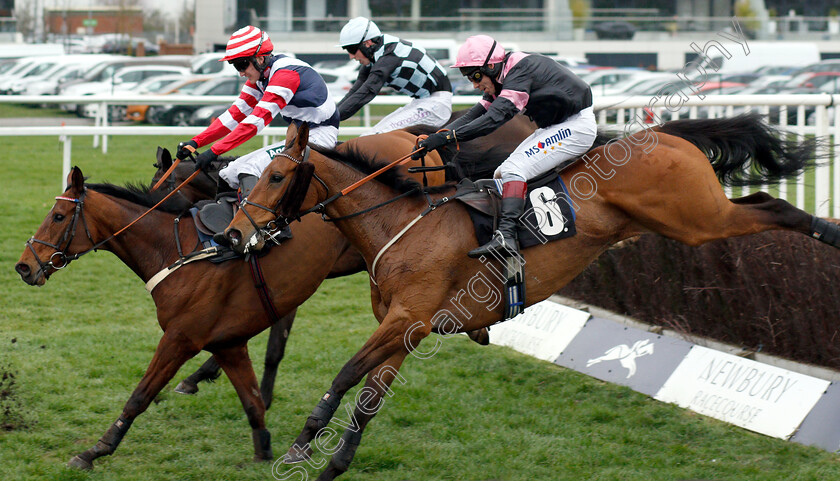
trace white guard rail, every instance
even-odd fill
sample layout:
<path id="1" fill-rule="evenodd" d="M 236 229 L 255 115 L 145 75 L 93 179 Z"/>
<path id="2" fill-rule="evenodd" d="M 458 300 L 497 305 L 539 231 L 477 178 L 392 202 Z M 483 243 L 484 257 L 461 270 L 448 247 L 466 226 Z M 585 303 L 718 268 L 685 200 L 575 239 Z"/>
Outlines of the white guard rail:
<path id="1" fill-rule="evenodd" d="M 840 139 L 840 109 L 833 108 L 840 95 L 819 94 L 815 95 L 714 95 L 683 97 L 674 96 L 656 99 L 649 97 L 596 97 L 595 104 L 599 125 L 614 130 L 638 130 L 644 120 L 652 118 L 651 111 L 664 121 L 682 118 L 714 118 L 729 117 L 745 111 L 755 110 L 768 116 L 772 124 L 789 133 L 791 139 L 804 139 L 806 135 L 815 135 L 828 141 L 820 145 L 819 158 L 832 160 L 815 168 L 813 185 L 806 185 L 804 173 L 793 184 L 797 193 L 794 200 L 788 199 L 789 185 L 785 182 L 779 185 L 778 196 L 805 210 L 823 217 L 840 217 L 840 151 L 835 147 Z M 230 96 L 169 96 L 157 98 L 152 96 L 0 96 L 0 103 L 26 104 L 100 104 L 94 126 L 29 127 L 0 127 L 0 136 L 57 136 L 64 143 L 61 185 L 63 187 L 70 168 L 72 136 L 93 136 L 94 146 L 98 146 L 100 138 L 103 152 L 107 152 L 108 135 L 169 135 L 194 136 L 205 127 L 134 126 L 109 126 L 107 115 L 108 105 L 147 104 L 152 105 L 175 104 L 202 105 L 232 103 Z M 379 96 L 364 107 L 362 114 L 363 127 L 341 127 L 338 135 L 349 136 L 360 135 L 371 127 L 370 105 L 404 105 L 409 99 L 404 96 Z M 285 127 L 267 127 L 260 133 L 266 146 L 285 135 Z M 454 96 L 453 105 L 471 106 L 477 102 L 477 96 Z M 806 202 L 806 191 L 813 189 L 814 199 Z M 750 192 L 745 187 L 736 197 Z M 732 196 L 733 192 L 728 187 L 727 195 Z M 835 167 L 832 176 L 831 163 Z"/>

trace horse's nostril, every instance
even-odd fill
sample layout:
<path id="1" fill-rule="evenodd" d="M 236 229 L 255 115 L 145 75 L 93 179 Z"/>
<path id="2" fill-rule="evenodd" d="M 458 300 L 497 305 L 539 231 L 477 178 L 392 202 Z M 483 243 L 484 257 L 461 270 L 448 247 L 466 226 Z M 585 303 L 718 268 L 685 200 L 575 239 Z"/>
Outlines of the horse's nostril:
<path id="1" fill-rule="evenodd" d="M 19 263 L 15 265 L 15 270 L 18 274 L 22 276 L 26 276 L 30 274 L 31 270 L 27 264 L 23 263 Z"/>
<path id="2" fill-rule="evenodd" d="M 241 233 L 236 229 L 231 229 L 227 231 L 227 236 L 229 240 L 231 245 L 236 246 L 240 244 L 241 238 Z"/>

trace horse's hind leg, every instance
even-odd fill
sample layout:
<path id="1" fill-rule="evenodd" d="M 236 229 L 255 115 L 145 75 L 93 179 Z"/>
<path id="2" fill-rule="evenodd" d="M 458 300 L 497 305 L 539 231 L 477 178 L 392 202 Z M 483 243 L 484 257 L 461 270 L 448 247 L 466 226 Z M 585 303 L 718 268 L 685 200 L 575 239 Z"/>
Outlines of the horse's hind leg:
<path id="1" fill-rule="evenodd" d="M 199 392 L 198 383 L 204 381 L 212 381 L 218 378 L 221 374 L 221 369 L 218 363 L 212 355 L 200 368 L 179 383 L 173 391 L 182 394 L 187 394 L 191 395 Z"/>
<path id="2" fill-rule="evenodd" d="M 271 326 L 265 359 L 265 367 L 260 387 L 260 390 L 266 410 L 270 408 L 273 396 L 273 390 L 277 373 L 278 366 L 284 355 L 286 345 L 296 314 L 296 309 L 284 316 Z"/>
<path id="3" fill-rule="evenodd" d="M 170 331 L 165 333 L 160 342 L 145 374 L 125 405 L 122 414 L 93 447 L 75 456 L 68 462 L 68 466 L 83 469 L 92 469 L 94 460 L 100 457 L 113 454 L 134 420 L 138 415 L 145 411 L 153 399 L 174 376 L 182 365 L 199 351 L 192 347 L 192 343 L 182 338 L 179 334 Z"/>
<path id="4" fill-rule="evenodd" d="M 641 194 L 614 198 L 613 203 L 631 216 L 637 222 L 652 231 L 689 245 L 698 245 L 714 240 L 753 234 L 769 230 L 788 230 L 810 235 L 813 222 L 819 220 L 821 225 L 827 223 L 788 203 L 763 192 L 759 192 L 737 199 L 727 199 L 714 174 L 710 171 L 672 176 L 678 181 L 662 184 L 659 189 L 647 189 Z"/>
<path id="5" fill-rule="evenodd" d="M 244 409 L 252 430 L 252 435 L 255 451 L 255 461 L 272 460 L 273 456 L 270 444 L 270 434 L 265 425 L 265 406 L 259 391 L 256 377 L 248 354 L 247 345 L 243 343 L 242 345 L 214 351 L 215 356 L 236 390 Z"/>

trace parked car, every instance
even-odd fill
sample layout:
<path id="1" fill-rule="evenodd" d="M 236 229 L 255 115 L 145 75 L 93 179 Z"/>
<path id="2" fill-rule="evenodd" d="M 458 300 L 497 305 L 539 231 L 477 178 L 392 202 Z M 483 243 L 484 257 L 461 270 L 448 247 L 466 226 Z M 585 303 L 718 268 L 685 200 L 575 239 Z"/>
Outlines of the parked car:
<path id="1" fill-rule="evenodd" d="M 166 125 L 188 126 L 192 113 L 203 106 L 201 105 L 167 104 L 165 105 L 152 105 L 147 112 L 147 118 L 150 123 Z M 230 100 L 227 104 L 228 107 L 240 92 L 246 80 L 244 77 L 220 76 L 203 83 L 190 93 L 191 95 L 202 96 L 231 96 Z"/>
<path id="2" fill-rule="evenodd" d="M 795 86 L 797 87 L 814 89 L 828 93 L 840 93 L 840 71 L 836 72 L 820 72 L 810 74 L 803 82 Z"/>
<path id="3" fill-rule="evenodd" d="M 616 21 L 612 22 L 602 22 L 594 26 L 594 30 L 598 39 L 615 40 L 629 40 L 633 38 L 636 31 L 636 27 L 630 23 L 622 21 Z"/>
<path id="4" fill-rule="evenodd" d="M 36 78 L 45 72 L 59 64 L 64 55 L 59 56 L 46 56 L 34 58 L 25 65 L 13 72 L 10 72 L 0 80 L 0 94 L 6 95 L 11 93 L 10 88 L 12 84 L 20 83 L 21 80 L 29 78 Z"/>
<path id="5" fill-rule="evenodd" d="M 67 89 L 65 93 L 69 95 L 87 95 L 112 96 L 120 92 L 129 91 L 142 81 L 148 78 L 163 75 L 174 74 L 185 76 L 190 74 L 189 69 L 185 67 L 162 65 L 126 66 L 116 71 L 110 79 L 100 82 L 81 83 Z M 82 117 L 95 117 L 99 109 L 97 104 L 86 104 L 76 111 L 81 113 Z M 116 112 L 116 118 L 123 119 L 125 111 L 123 106 L 120 112 Z"/>
<path id="6" fill-rule="evenodd" d="M 9 94 L 18 95 L 54 95 L 57 91 L 59 82 L 79 77 L 94 65 L 108 57 L 107 55 L 85 54 L 64 55 L 51 67 L 38 73 L 33 72 L 29 75 L 16 79 L 7 81 L 6 85 Z"/>
<path id="7" fill-rule="evenodd" d="M 479 90 L 474 88 L 472 83 L 464 76 L 461 73 L 458 68 L 447 68 L 447 75 L 450 81 L 454 95 L 479 95 L 483 94 Z"/>
<path id="8" fill-rule="evenodd" d="M 612 95 L 633 95 L 630 91 L 648 83 L 654 82 L 657 80 L 668 79 L 675 82 L 677 78 L 674 73 L 660 72 L 650 72 L 643 70 L 639 70 L 631 77 L 604 88 L 598 89 L 592 91 L 593 95 L 605 97 Z"/>
<path id="9" fill-rule="evenodd" d="M 580 75 L 580 78 L 589 84 L 593 92 L 603 92 L 610 87 L 622 81 L 634 78 L 638 78 L 638 73 L 644 71 L 636 69 L 629 69 L 610 68 L 594 70 Z"/>
<path id="10" fill-rule="evenodd" d="M 194 111 L 189 120 L 188 123 L 193 126 L 200 126 L 205 127 L 209 125 L 217 118 L 230 108 L 230 104 L 219 105 L 203 106 Z M 271 123 L 275 126 L 275 122 L 283 119 L 277 119 Z"/>
<path id="11" fill-rule="evenodd" d="M 156 88 L 152 85 L 146 87 L 150 95 L 171 95 L 190 94 L 203 83 L 217 77 L 213 75 L 194 75 L 196 76 L 179 77 L 175 82 L 168 82 Z M 148 122 L 147 113 L 151 106 L 148 104 L 135 104 L 126 106 L 126 110 L 125 114 L 126 120 L 141 122 Z"/>
<path id="12" fill-rule="evenodd" d="M 167 55 L 149 58 L 138 58 L 118 55 L 101 62 L 92 68 L 81 78 L 64 83 L 59 86 L 58 94 L 65 95 L 78 84 L 93 82 L 103 82 L 110 81 L 116 72 L 126 66 L 159 65 L 174 65 L 189 68 L 191 56 L 181 55 Z M 74 111 L 81 116 L 81 111 L 76 104 L 62 104 L 61 109 L 68 111 Z"/>
<path id="13" fill-rule="evenodd" d="M 318 69 L 317 71 L 324 80 L 333 99 L 337 102 L 341 100 L 351 88 L 356 79 L 357 74 L 347 69 Z"/>

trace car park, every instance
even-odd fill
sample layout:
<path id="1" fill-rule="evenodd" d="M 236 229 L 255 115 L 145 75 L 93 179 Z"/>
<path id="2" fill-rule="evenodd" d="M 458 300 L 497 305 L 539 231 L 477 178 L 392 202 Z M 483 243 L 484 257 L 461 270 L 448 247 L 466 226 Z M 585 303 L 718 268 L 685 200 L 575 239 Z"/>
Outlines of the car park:
<path id="1" fill-rule="evenodd" d="M 167 104 L 165 105 L 154 105 L 149 108 L 147 114 L 147 119 L 151 124 L 187 126 L 193 113 L 203 105 L 193 104 Z M 219 76 L 206 82 L 191 92 L 191 95 L 200 96 L 230 96 L 230 101 L 226 103 L 228 107 L 240 92 L 246 80 L 244 77 Z"/>
<path id="2" fill-rule="evenodd" d="M 110 56 L 107 55 L 75 54 L 58 57 L 55 63 L 50 68 L 33 70 L 30 74 L 16 79 L 7 80 L 4 85 L 7 94 L 18 95 L 55 95 L 60 80 L 65 81 L 71 78 L 78 78 L 93 65 Z"/>
<path id="3" fill-rule="evenodd" d="M 213 75 L 192 75 L 194 76 L 180 77 L 173 82 L 168 82 L 157 87 L 149 84 L 146 88 L 148 94 L 157 96 L 168 95 L 177 95 L 190 94 L 202 84 L 216 77 Z M 151 105 L 147 104 L 135 104 L 126 106 L 125 117 L 127 121 L 148 122 L 146 116 Z"/>
<path id="4" fill-rule="evenodd" d="M 136 66 L 132 65 L 116 70 L 111 77 L 101 81 L 76 84 L 66 89 L 63 93 L 67 95 L 84 96 L 90 95 L 105 96 L 113 96 L 116 92 L 129 90 L 145 79 L 156 76 L 170 74 L 187 75 L 191 72 L 185 67 L 166 65 L 144 65 Z M 97 111 L 96 104 L 88 104 L 77 109 L 77 113 L 84 117 L 95 116 Z"/>
<path id="5" fill-rule="evenodd" d="M 116 71 L 126 66 L 159 65 L 174 65 L 189 68 L 191 56 L 181 55 L 167 55 L 145 58 L 139 58 L 120 55 L 117 55 L 109 59 L 102 61 L 93 67 L 81 78 L 69 81 L 59 86 L 58 94 L 65 95 L 78 84 L 93 82 L 103 82 L 110 81 Z M 62 104 L 61 108 L 67 111 L 75 111 L 80 114 L 76 104 Z"/>

